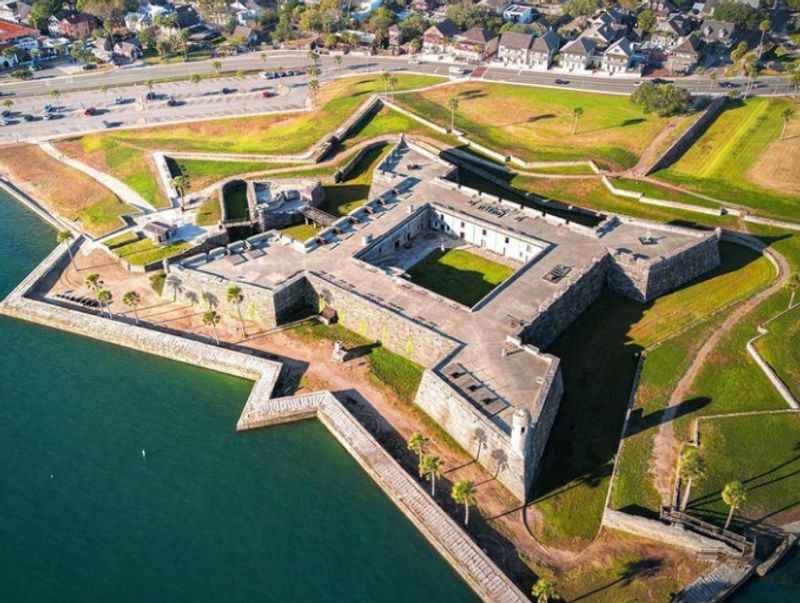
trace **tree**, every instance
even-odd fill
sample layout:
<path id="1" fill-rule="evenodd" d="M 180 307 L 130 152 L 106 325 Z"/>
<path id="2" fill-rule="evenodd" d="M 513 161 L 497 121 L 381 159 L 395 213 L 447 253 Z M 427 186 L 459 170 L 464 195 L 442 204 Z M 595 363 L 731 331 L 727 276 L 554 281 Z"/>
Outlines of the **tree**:
<path id="1" fill-rule="evenodd" d="M 6 109 L 10 109 L 14 104 L 14 103 L 11 99 L 7 99 L 3 101 L 3 106 L 7 107 L 6 108 Z"/>
<path id="2" fill-rule="evenodd" d="M 96 294 L 97 299 L 101 307 L 101 308 L 105 310 L 109 318 L 111 317 L 110 307 L 112 302 L 113 297 L 111 292 L 107 289 L 99 289 Z"/>
<path id="3" fill-rule="evenodd" d="M 337 67 L 341 68 L 342 62 L 343 64 L 343 59 L 341 55 L 336 55 L 334 58 Z"/>
<path id="4" fill-rule="evenodd" d="M 724 529 L 728 529 L 732 519 L 735 510 L 741 507 L 746 502 L 747 494 L 744 485 L 739 481 L 733 481 L 725 485 L 722 492 L 722 499 L 730 508 L 725 524 Z"/>
<path id="5" fill-rule="evenodd" d="M 217 73 L 218 75 L 222 70 L 222 62 L 218 60 L 216 60 L 212 62 L 212 66 Z"/>
<path id="6" fill-rule="evenodd" d="M 680 458 L 679 473 L 681 478 L 685 483 L 684 493 L 680 509 L 685 510 L 688 503 L 691 489 L 694 482 L 703 479 L 706 474 L 706 467 L 698 448 L 694 447 L 687 447 L 684 451 Z"/>
<path id="7" fill-rule="evenodd" d="M 687 112 L 690 105 L 691 97 L 688 91 L 671 84 L 654 84 L 650 82 L 645 82 L 638 87 L 631 96 L 631 101 L 635 104 L 642 106 L 645 113 L 655 112 L 660 116 L 665 117 Z"/>
<path id="8" fill-rule="evenodd" d="M 320 86 L 319 80 L 315 77 L 308 81 L 308 88 L 312 99 L 312 103 L 315 103 L 316 101 Z"/>
<path id="9" fill-rule="evenodd" d="M 134 313 L 136 323 L 139 323 L 138 311 L 138 307 L 141 303 L 142 300 L 140 295 L 135 291 L 127 291 L 123 296 L 123 303 L 132 309 Z"/>
<path id="10" fill-rule="evenodd" d="M 578 122 L 581 116 L 583 115 L 584 111 L 581 107 L 575 107 L 573 110 L 573 115 L 574 119 L 572 132 L 573 136 L 577 131 Z"/>
<path id="11" fill-rule="evenodd" d="M 790 106 L 786 106 L 782 112 L 783 122 L 782 133 L 781 131 L 780 139 L 783 139 L 785 134 L 786 128 L 789 122 L 795 113 L 795 109 Z"/>
<path id="12" fill-rule="evenodd" d="M 221 321 L 221 316 L 215 311 L 210 309 L 203 314 L 202 321 L 205 326 L 211 326 L 213 331 L 215 341 L 219 346 L 219 339 L 217 331 L 217 326 Z"/>
<path id="13" fill-rule="evenodd" d="M 181 199 L 181 207 L 183 207 L 183 198 L 185 195 L 185 190 L 188 183 L 188 179 L 186 175 L 182 174 L 177 175 L 172 177 L 171 180 L 172 185 Z"/>
<path id="14" fill-rule="evenodd" d="M 759 60 L 763 53 L 763 46 L 765 37 L 771 26 L 769 19 L 764 19 L 759 23 L 758 28 L 761 33 L 759 45 L 758 54 Z"/>
<path id="15" fill-rule="evenodd" d="M 800 273 L 793 273 L 787 280 L 784 286 L 790 293 L 790 297 L 787 309 L 791 309 L 797 292 L 800 288 Z"/>
<path id="16" fill-rule="evenodd" d="M 713 14 L 713 19 L 732 22 L 742 29 L 751 30 L 756 27 L 759 15 L 758 11 L 746 4 L 737 2 L 736 0 L 726 0 L 715 6 Z"/>
<path id="17" fill-rule="evenodd" d="M 63 0 L 37 0 L 32 4 L 29 16 L 31 23 L 40 29 L 45 29 L 47 20 L 53 15 L 63 9 Z"/>
<path id="18" fill-rule="evenodd" d="M 202 78 L 199 74 L 196 73 L 191 76 L 190 81 L 195 84 L 201 82 Z"/>
<path id="19" fill-rule="evenodd" d="M 598 0 L 569 0 L 562 5 L 563 12 L 573 18 L 580 16 L 587 16 L 593 14 L 597 9 L 599 5 Z"/>
<path id="20" fill-rule="evenodd" d="M 546 603 L 558 597 L 554 581 L 543 578 L 539 578 L 532 588 L 531 592 L 537 603 Z"/>
<path id="21" fill-rule="evenodd" d="M 50 92 L 50 96 L 55 99 L 59 98 L 61 94 L 59 90 L 58 89 L 54 89 Z"/>
<path id="22" fill-rule="evenodd" d="M 241 309 L 241 305 L 244 300 L 244 298 L 241 287 L 235 285 L 231 285 L 226 292 L 228 302 L 236 307 L 242 330 L 242 335 L 246 337 L 246 331 Z"/>
<path id="23" fill-rule="evenodd" d="M 201 297 L 202 301 L 207 305 L 207 309 L 210 310 L 216 305 L 216 299 L 213 295 L 208 292 L 202 292 Z"/>
<path id="24" fill-rule="evenodd" d="M 421 464 L 427 448 L 430 443 L 430 439 L 418 432 L 412 433 L 407 442 L 407 448 L 412 451 L 418 456 L 419 462 L 419 474 L 422 478 L 422 471 Z"/>
<path id="25" fill-rule="evenodd" d="M 792 74 L 790 77 L 791 84 L 795 87 L 795 95 L 800 94 L 800 67 L 798 67 Z"/>
<path id="26" fill-rule="evenodd" d="M 181 282 L 179 278 L 174 275 L 169 275 L 166 279 L 166 284 L 173 292 L 173 303 L 177 302 L 177 294 L 181 286 Z"/>
<path id="27" fill-rule="evenodd" d="M 95 292 L 100 290 L 103 284 L 103 281 L 98 273 L 91 273 L 86 277 L 84 282 L 88 289 Z"/>
<path id="28" fill-rule="evenodd" d="M 637 28 L 643 32 L 647 33 L 651 32 L 656 23 L 656 17 L 650 9 L 646 9 L 641 12 L 637 18 Z"/>
<path id="29" fill-rule="evenodd" d="M 455 95 L 448 100 L 448 106 L 451 112 L 451 116 L 450 131 L 454 131 L 454 125 L 455 113 L 459 107 L 459 100 Z"/>
<path id="30" fill-rule="evenodd" d="M 451 493 L 452 498 L 456 503 L 465 505 L 465 525 L 468 525 L 469 515 L 469 510 L 470 506 L 474 505 L 476 501 L 475 495 L 476 491 L 473 482 L 469 480 L 459 480 L 453 485 Z"/>
<path id="31" fill-rule="evenodd" d="M 422 460 L 420 464 L 420 469 L 422 473 L 431 483 L 431 495 L 435 497 L 436 480 L 442 476 L 443 463 L 440 457 L 433 455 L 426 455 Z"/>
<path id="32" fill-rule="evenodd" d="M 58 245 L 59 244 L 67 242 L 67 248 L 70 258 L 70 264 L 74 264 L 74 258 L 71 245 L 69 244 L 73 238 L 73 236 L 71 232 L 67 230 L 59 230 L 56 237 Z"/>
<path id="33" fill-rule="evenodd" d="M 381 78 L 384 84 L 385 94 L 389 96 L 389 91 L 394 89 L 397 84 L 397 78 L 388 71 L 381 72 Z"/>

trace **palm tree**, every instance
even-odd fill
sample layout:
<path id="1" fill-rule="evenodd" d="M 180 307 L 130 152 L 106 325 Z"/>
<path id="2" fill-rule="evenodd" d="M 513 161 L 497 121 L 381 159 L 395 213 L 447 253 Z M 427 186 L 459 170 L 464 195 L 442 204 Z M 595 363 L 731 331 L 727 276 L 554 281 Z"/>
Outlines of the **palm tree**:
<path id="1" fill-rule="evenodd" d="M 7 100 L 3 101 L 3 105 L 7 108 L 5 109 L 10 109 L 14 104 L 14 102 L 10 99 L 5 99 Z"/>
<path id="2" fill-rule="evenodd" d="M 73 237 L 72 233 L 67 230 L 59 230 L 56 237 L 58 245 L 59 244 L 67 242 L 67 248 L 70 258 L 70 264 L 74 264 L 74 258 L 72 250 L 70 243 Z"/>
<path id="3" fill-rule="evenodd" d="M 795 95 L 800 94 L 800 67 L 798 67 L 792 74 L 790 77 L 791 84 L 795 87 Z"/>
<path id="4" fill-rule="evenodd" d="M 425 455 L 420 464 L 420 469 L 422 473 L 431 483 L 431 495 L 435 497 L 436 479 L 441 478 L 443 463 L 440 457 L 433 455 Z"/>
<path id="5" fill-rule="evenodd" d="M 459 480 L 452 487 L 451 495 L 454 501 L 459 504 L 464 504 L 465 510 L 465 525 L 468 525 L 469 515 L 469 510 L 470 506 L 474 505 L 476 501 L 475 495 L 476 491 L 473 482 L 469 480 Z"/>
<path id="6" fill-rule="evenodd" d="M 129 307 L 132 308 L 135 316 L 135 320 L 138 325 L 139 322 L 138 311 L 138 307 L 141 303 L 142 300 L 140 295 L 135 291 L 127 291 L 123 296 L 123 303 Z"/>
<path id="7" fill-rule="evenodd" d="M 228 303 L 235 305 L 241 325 L 243 337 L 246 336 L 245 324 L 243 318 L 241 310 L 241 305 L 244 300 L 244 298 L 241 287 L 232 284 L 227 290 L 227 299 Z"/>
<path id="8" fill-rule="evenodd" d="M 681 479 L 685 481 L 685 487 L 684 494 L 680 508 L 684 511 L 688 503 L 691 489 L 694 482 L 703 479 L 706 474 L 706 467 L 698 448 L 694 447 L 690 447 L 685 449 L 680 459 L 679 474 Z"/>
<path id="9" fill-rule="evenodd" d="M 196 73 L 191 76 L 190 81 L 194 84 L 200 83 L 202 79 L 200 75 Z"/>
<path id="10" fill-rule="evenodd" d="M 554 581 L 543 578 L 539 578 L 532 588 L 531 592 L 537 603 L 546 603 L 557 598 L 558 597 Z"/>
<path id="11" fill-rule="evenodd" d="M 201 298 L 204 303 L 206 303 L 208 310 L 212 310 L 216 304 L 216 300 L 212 294 L 208 292 L 204 292 L 201 294 Z"/>
<path id="12" fill-rule="evenodd" d="M 724 529 L 728 529 L 732 519 L 734 511 L 742 506 L 746 502 L 747 494 L 744 485 L 739 481 L 733 481 L 725 485 L 722 492 L 722 499 L 730 508 L 725 524 Z"/>
<path id="13" fill-rule="evenodd" d="M 388 88 L 389 92 L 390 96 L 394 91 L 398 83 L 398 79 L 395 75 L 390 75 L 387 81 Z"/>
<path id="14" fill-rule="evenodd" d="M 337 67 L 341 68 L 341 67 L 343 60 L 341 55 L 336 55 L 334 58 Z"/>
<path id="15" fill-rule="evenodd" d="M 109 318 L 111 318 L 110 306 L 112 302 L 113 297 L 111 292 L 107 289 L 99 289 L 96 294 L 97 299 L 101 306 L 106 311 Z"/>
<path id="16" fill-rule="evenodd" d="M 217 73 L 218 75 L 221 71 L 223 66 L 221 61 L 217 60 L 216 60 L 212 62 L 212 66 Z"/>
<path id="17" fill-rule="evenodd" d="M 576 107 L 573 109 L 573 113 L 574 119 L 572 133 L 573 135 L 577 132 L 578 122 L 581 116 L 583 115 L 584 111 L 581 107 Z"/>
<path id="18" fill-rule="evenodd" d="M 407 442 L 407 448 L 417 454 L 419 461 L 419 474 L 422 478 L 422 471 L 421 464 L 427 448 L 430 443 L 430 439 L 418 432 L 412 433 Z"/>
<path id="19" fill-rule="evenodd" d="M 790 296 L 789 303 L 787 309 L 792 309 L 796 293 L 800 288 L 800 273 L 793 273 L 787 280 L 784 286 L 790 292 Z"/>
<path id="20" fill-rule="evenodd" d="M 50 96 L 55 99 L 57 99 L 61 94 L 59 90 L 58 89 L 54 89 L 50 92 Z"/>
<path id="21" fill-rule="evenodd" d="M 782 113 L 783 121 L 783 125 L 781 134 L 780 139 L 783 139 L 785 134 L 786 128 L 789 122 L 795 113 L 795 108 L 788 106 L 784 108 Z"/>
<path id="22" fill-rule="evenodd" d="M 217 332 L 217 326 L 221 321 L 221 316 L 215 311 L 210 309 L 203 314 L 202 321 L 205 326 L 211 326 L 213 330 L 214 337 L 217 344 L 219 344 L 219 340 Z"/>
<path id="23" fill-rule="evenodd" d="M 103 282 L 99 274 L 93 273 L 88 275 L 85 279 L 85 284 L 87 288 L 93 291 L 99 291 L 102 286 Z"/>
<path id="24" fill-rule="evenodd" d="M 453 96 L 448 101 L 448 106 L 450 110 L 451 114 L 451 118 L 450 129 L 451 133 L 454 129 L 454 125 L 455 113 L 458 109 L 459 105 L 459 101 L 457 97 Z"/>
<path id="25" fill-rule="evenodd" d="M 320 86 L 318 79 L 313 78 L 308 81 L 308 88 L 312 99 L 312 103 L 315 103 L 316 101 Z"/>
<path id="26" fill-rule="evenodd" d="M 759 61 L 763 53 L 763 46 L 764 40 L 766 33 L 770 30 L 771 26 L 769 19 L 764 19 L 759 23 L 758 28 L 761 33 L 761 35 L 758 50 L 758 56 Z"/>

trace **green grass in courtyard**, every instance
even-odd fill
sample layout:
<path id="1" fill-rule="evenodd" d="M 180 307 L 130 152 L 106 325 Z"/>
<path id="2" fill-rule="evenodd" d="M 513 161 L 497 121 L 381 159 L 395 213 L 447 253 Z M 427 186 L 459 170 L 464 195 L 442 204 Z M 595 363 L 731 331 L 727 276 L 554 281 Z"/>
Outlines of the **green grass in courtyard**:
<path id="1" fill-rule="evenodd" d="M 513 274 L 514 269 L 506 265 L 495 262 L 476 254 L 458 249 L 452 249 L 444 252 L 438 250 L 434 251 L 408 271 L 412 281 L 417 284 L 467 306 L 473 306 L 497 286 Z"/>
<path id="2" fill-rule="evenodd" d="M 476 141 L 505 154 L 512 154 L 530 161 L 547 161 L 592 159 L 601 164 L 623 168 L 632 167 L 650 140 L 669 122 L 653 114 L 646 114 L 626 97 L 517 85 L 470 82 L 418 92 L 397 95 L 396 100 L 407 108 L 448 128 L 450 123 L 449 98 L 459 98 L 459 107 L 456 112 L 455 127 L 473 137 Z M 579 107 L 584 111 L 575 132 L 573 111 Z"/>
<path id="3" fill-rule="evenodd" d="M 135 239 L 125 235 L 109 240 L 108 244 L 114 254 L 132 265 L 141 266 L 182 253 L 191 248 L 191 244 L 182 242 L 163 245 L 157 245 L 147 238 Z"/>
<path id="4" fill-rule="evenodd" d="M 214 193 L 209 198 L 202 202 L 197 211 L 196 224 L 199 226 L 206 226 L 215 225 L 219 223 L 221 219 L 221 210 L 219 200 L 219 193 Z"/>
<path id="5" fill-rule="evenodd" d="M 320 232 L 321 228 L 315 224 L 299 224 L 296 225 L 280 229 L 280 233 L 297 240 L 303 242 L 315 236 Z"/>
<path id="6" fill-rule="evenodd" d="M 656 173 L 656 177 L 721 200 L 752 208 L 763 214 L 792 219 L 800 218 L 800 162 L 797 158 L 800 148 L 795 132 L 779 141 L 783 128 L 783 110 L 791 103 L 785 99 L 752 98 L 726 109 L 684 155 L 673 165 Z"/>

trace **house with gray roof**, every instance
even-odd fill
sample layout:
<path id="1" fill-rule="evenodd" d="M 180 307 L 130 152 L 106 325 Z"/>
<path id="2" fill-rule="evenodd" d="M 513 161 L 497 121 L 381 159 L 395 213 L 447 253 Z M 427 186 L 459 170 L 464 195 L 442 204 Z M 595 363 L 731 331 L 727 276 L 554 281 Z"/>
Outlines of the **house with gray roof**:
<path id="1" fill-rule="evenodd" d="M 522 67 L 529 66 L 531 61 L 530 56 L 532 46 L 535 38 L 530 34 L 510 31 L 501 33 L 499 40 L 497 55 L 497 60 L 505 66 L 516 67 Z"/>
<path id="2" fill-rule="evenodd" d="M 734 23 L 710 19 L 704 19 L 700 26 L 699 31 L 703 41 L 707 44 L 717 44 L 725 47 L 730 48 L 735 40 L 735 35 L 736 27 Z"/>
<path id="3" fill-rule="evenodd" d="M 454 36 L 460 33 L 458 26 L 451 19 L 445 19 L 430 26 L 423 34 L 423 44 L 422 49 L 425 54 L 440 55 L 448 54 L 451 40 Z"/>
<path id="4" fill-rule="evenodd" d="M 535 38 L 531 47 L 530 55 L 530 66 L 535 69 L 545 70 L 549 69 L 553 62 L 554 56 L 558 51 L 561 41 L 560 37 L 552 30 L 548 30 L 546 33 Z"/>
<path id="5" fill-rule="evenodd" d="M 561 49 L 560 56 L 560 64 L 563 69 L 570 71 L 579 71 L 592 69 L 598 61 L 597 50 L 597 44 L 590 38 L 584 37 L 580 37 L 568 43 Z"/>
<path id="6" fill-rule="evenodd" d="M 611 75 L 623 73 L 629 73 L 635 70 L 641 72 L 640 68 L 635 68 L 635 52 L 633 44 L 627 37 L 623 37 L 615 42 L 607 49 L 603 53 L 600 62 L 600 66 L 601 70 Z"/>
<path id="7" fill-rule="evenodd" d="M 490 32 L 484 28 L 476 26 L 464 32 L 454 35 L 449 46 L 449 54 L 455 59 L 473 63 L 482 62 L 491 56 L 496 50 L 496 45 L 491 44 L 493 37 Z"/>
<path id="8" fill-rule="evenodd" d="M 666 67 L 673 73 L 678 74 L 685 74 L 693 70 L 702 56 L 700 42 L 696 35 L 690 35 L 683 39 L 667 53 Z"/>

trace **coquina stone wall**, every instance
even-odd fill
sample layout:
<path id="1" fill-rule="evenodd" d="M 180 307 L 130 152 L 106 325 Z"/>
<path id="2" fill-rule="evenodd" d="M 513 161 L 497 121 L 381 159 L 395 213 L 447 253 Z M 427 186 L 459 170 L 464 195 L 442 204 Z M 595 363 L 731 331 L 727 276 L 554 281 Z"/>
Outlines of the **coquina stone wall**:
<path id="1" fill-rule="evenodd" d="M 532 417 L 524 455 L 513 449 L 510 432 L 503 429 L 478 410 L 433 369 L 425 370 L 414 403 L 433 419 L 471 455 L 492 474 L 496 474 L 499 481 L 521 501 L 526 501 L 539 466 L 563 393 L 563 383 L 557 359 L 553 358 L 552 372 L 543 391 L 543 402 L 536 417 Z"/>
<path id="2" fill-rule="evenodd" d="M 439 333 L 435 330 L 365 297 L 354 291 L 348 290 L 314 273 L 305 273 L 311 287 L 306 290 L 309 297 L 306 302 L 312 307 L 320 309 L 330 304 L 337 312 L 339 322 L 346 328 L 374 341 L 378 341 L 389 350 L 412 360 L 425 367 L 432 366 L 455 349 L 460 344 L 455 340 Z"/>
<path id="3" fill-rule="evenodd" d="M 690 243 L 658 261 L 638 259 L 630 254 L 618 253 L 612 256 L 608 279 L 610 287 L 616 291 L 639 302 L 647 302 L 677 288 L 707 272 L 720 266 L 720 259 L 718 242 L 720 233 L 716 232 L 707 235 L 701 239 Z"/>
<path id="4" fill-rule="evenodd" d="M 554 290 L 553 296 L 548 304 L 540 306 L 540 312 L 522 332 L 521 337 L 525 343 L 529 343 L 541 349 L 545 348 L 550 344 L 600 296 L 605 285 L 608 262 L 608 255 L 596 260 L 584 273 L 574 277 L 570 275 L 566 278 L 573 281 L 564 287 Z M 549 286 L 543 280 L 542 286 Z"/>

